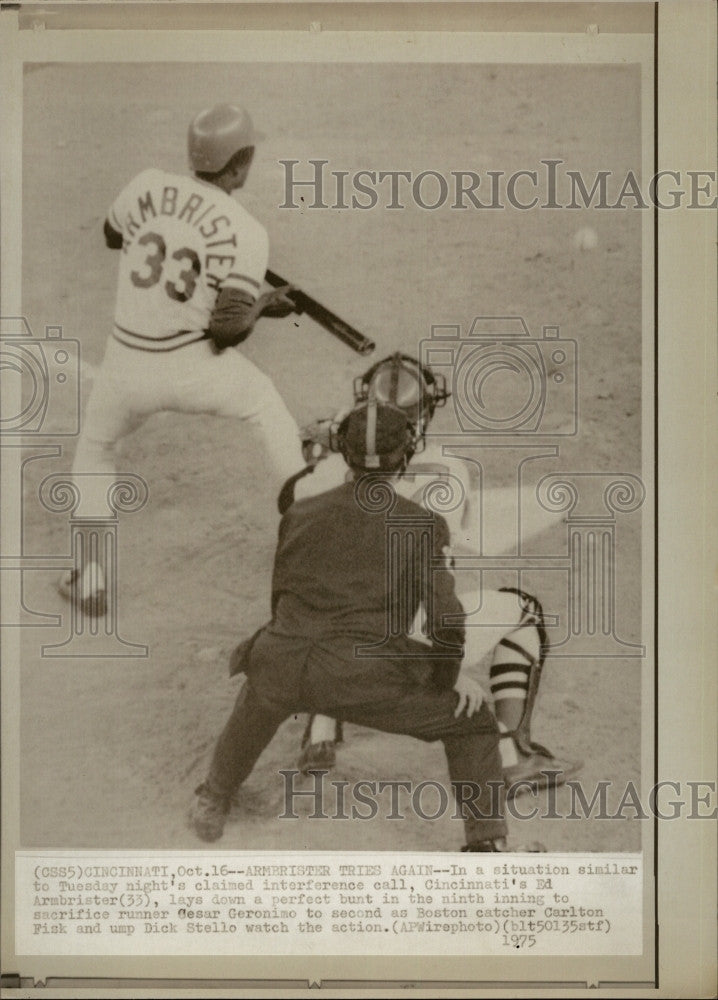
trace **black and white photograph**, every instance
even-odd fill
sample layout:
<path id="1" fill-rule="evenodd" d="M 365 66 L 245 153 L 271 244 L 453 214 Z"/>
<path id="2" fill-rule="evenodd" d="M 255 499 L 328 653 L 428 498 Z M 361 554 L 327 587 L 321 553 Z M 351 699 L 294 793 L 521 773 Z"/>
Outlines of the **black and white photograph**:
<path id="1" fill-rule="evenodd" d="M 656 217 L 672 208 L 707 208 L 716 178 L 656 170 L 655 5 L 638 3 L 632 32 L 608 36 L 589 20 L 574 36 L 547 35 L 542 48 L 497 32 L 447 40 L 396 31 L 334 44 L 316 20 L 301 39 L 213 56 L 204 41 L 156 56 L 120 47 L 21 61 L 19 298 L 4 296 L 1 324 L 4 477 L 18 544 L 4 553 L 5 625 L 16 650 L 17 848 L 48 860 L 34 887 L 35 935 L 68 934 L 62 954 L 91 954 L 90 935 L 106 933 L 84 890 L 108 900 L 112 933 L 142 925 L 158 955 L 155 888 L 171 895 L 161 934 L 233 927 L 243 949 L 269 955 L 273 931 L 324 929 L 353 936 L 346 953 L 401 954 L 419 947 L 403 899 L 430 888 L 428 921 L 450 919 L 457 950 L 474 930 L 489 955 L 528 954 L 537 930 L 573 929 L 587 945 L 575 954 L 636 955 L 652 977 L 656 821 L 707 807 L 703 789 L 657 788 L 658 627 Z M 135 886 L 61 860 L 62 852 L 166 855 L 170 868 Z M 324 872 L 313 857 L 345 858 L 340 909 L 305 907 Z M 623 915 L 559 892 L 561 877 L 577 870 L 612 901 L 632 897 Z M 492 944 L 482 932 L 502 906 L 512 909 Z M 204 856 L 189 881 L 171 858 Z M 230 919 L 266 928 L 257 946 Z M 385 851 L 407 863 L 371 867 Z"/>
<path id="2" fill-rule="evenodd" d="M 66 396 L 81 402 L 80 431 L 55 458 L 40 456 L 27 467 L 25 517 L 34 545 L 62 554 L 73 530 L 73 564 L 29 583 L 28 605 L 61 615 L 63 626 L 39 633 L 29 629 L 22 687 L 22 829 L 28 846 L 176 848 L 222 837 L 222 848 L 459 850 L 467 841 L 445 797 L 427 787 L 421 803 L 364 790 L 374 805 L 337 801 L 333 782 L 507 781 L 519 815 L 530 812 L 531 784 L 612 781 L 606 807 L 615 811 L 629 780 L 640 790 L 641 704 L 650 677 L 645 650 L 641 529 L 647 506 L 641 440 L 651 432 L 650 399 L 643 414 L 642 211 L 633 209 L 642 168 L 641 65 L 371 64 L 101 64 L 26 66 L 24 121 L 23 244 L 27 313 L 78 342 Z M 556 850 L 637 850 L 641 832 L 628 810 L 616 822 L 517 820 L 516 833 Z M 393 520 L 413 516 L 436 537 L 426 565 L 400 547 L 387 562 Z M 493 742 L 490 767 L 483 743 L 447 770 L 448 748 L 474 730 Z M 213 750 L 242 685 L 250 696 L 256 682 L 264 692 L 261 709 L 252 702 Z M 313 819 L 313 776 L 325 768 L 323 814 L 349 814 L 350 822 Z M 253 650 L 230 680 L 229 657 L 242 640 L 257 636 Z M 338 315 L 328 331 L 302 304 L 306 295 Z M 384 481 L 414 507 L 394 509 L 371 485 Z M 454 721 L 459 675 L 471 700 Z M 423 630 L 415 616 L 429 599 L 436 620 Z M 426 705 L 411 707 L 436 664 Z M 408 605 L 384 583 L 389 573 L 407 592 Z M 360 332 L 359 351 L 331 333 Z M 185 816 L 198 785 L 204 785 L 189 828 Z M 557 810 L 569 813 L 571 798 L 557 788 Z M 112 548 L 96 525 L 112 518 Z M 255 735 L 247 725 L 274 706 Z"/>

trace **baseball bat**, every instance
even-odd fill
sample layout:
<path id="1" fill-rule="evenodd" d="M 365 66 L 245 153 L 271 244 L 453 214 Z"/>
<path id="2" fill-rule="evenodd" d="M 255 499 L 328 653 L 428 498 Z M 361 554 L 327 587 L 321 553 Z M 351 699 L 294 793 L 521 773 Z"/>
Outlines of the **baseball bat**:
<path id="1" fill-rule="evenodd" d="M 305 313 L 326 330 L 359 354 L 366 355 L 372 353 L 375 348 L 374 342 L 305 292 L 299 289 L 295 289 L 287 295 L 295 304 L 297 314 Z M 291 283 L 271 270 L 266 270 L 265 279 L 269 285 L 276 288 Z"/>

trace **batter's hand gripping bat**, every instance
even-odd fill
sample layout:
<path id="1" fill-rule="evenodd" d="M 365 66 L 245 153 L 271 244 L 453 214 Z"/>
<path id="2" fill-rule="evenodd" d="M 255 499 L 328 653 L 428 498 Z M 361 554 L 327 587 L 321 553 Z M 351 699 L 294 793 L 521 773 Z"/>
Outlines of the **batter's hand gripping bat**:
<path id="1" fill-rule="evenodd" d="M 297 314 L 305 313 L 321 326 L 359 354 L 366 355 L 372 353 L 375 348 L 374 342 L 302 290 L 296 289 L 288 293 L 288 298 L 295 303 Z M 287 280 L 271 270 L 267 270 L 265 277 L 266 282 L 274 288 L 289 284 Z"/>

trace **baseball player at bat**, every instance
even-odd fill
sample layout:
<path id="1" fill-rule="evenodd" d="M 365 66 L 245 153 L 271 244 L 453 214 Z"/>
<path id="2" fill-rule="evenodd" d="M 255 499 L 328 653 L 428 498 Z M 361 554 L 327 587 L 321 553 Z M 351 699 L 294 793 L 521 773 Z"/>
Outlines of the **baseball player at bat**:
<path id="1" fill-rule="evenodd" d="M 239 351 L 232 349 L 248 337 L 260 316 L 282 317 L 296 308 L 287 295 L 292 286 L 263 290 L 269 250 L 266 229 L 231 195 L 246 182 L 259 136 L 246 109 L 232 104 L 221 104 L 199 113 L 189 125 L 188 148 L 191 176 L 153 168 L 142 171 L 121 190 L 108 212 L 104 227 L 105 245 L 120 253 L 114 323 L 101 367 L 95 378 L 73 464 L 73 473 L 115 473 L 115 444 L 155 413 L 166 410 L 234 417 L 256 428 L 279 484 L 303 465 L 298 427 L 271 380 Z M 101 566 L 90 563 L 62 577 L 58 586 L 63 596 L 81 602 L 86 611 L 99 616 L 105 612 L 105 584 Z M 83 511 L 87 516 L 102 515 L 106 479 L 95 477 L 103 495 L 92 496 L 92 475 L 83 480 Z"/>
<path id="2" fill-rule="evenodd" d="M 466 664 L 477 665 L 490 655 L 490 687 L 495 715 L 501 732 L 500 751 L 504 777 L 509 796 L 528 788 L 527 781 L 541 786 L 563 783 L 580 769 L 581 762 L 561 759 L 531 738 L 531 721 L 542 670 L 549 648 L 541 604 L 535 596 L 515 589 L 487 590 L 465 573 L 459 576 L 465 580 L 456 586 L 465 609 L 478 608 L 466 630 Z M 470 468 L 462 459 L 444 454 L 440 445 L 426 444 L 425 433 L 437 407 L 443 405 L 448 395 L 443 380 L 436 377 L 430 368 L 405 355 L 396 354 L 377 363 L 354 383 L 355 403 L 370 397 L 397 407 L 406 414 L 413 438 L 407 453 L 407 467 L 393 480 L 397 493 L 430 509 L 442 498 L 436 487 L 461 501 L 446 503 L 443 513 L 450 527 L 456 554 L 480 554 L 478 484 L 473 483 Z M 330 487 L 344 476 L 339 458 L 331 454 L 339 450 L 343 414 L 332 420 L 319 421 L 304 430 L 304 449 L 313 475 L 295 476 L 283 490 L 279 509 L 288 507 L 294 497 L 305 498 Z M 309 718 L 297 767 L 303 772 L 334 766 L 336 743 L 342 739 L 341 724 L 326 716 L 318 715 Z M 539 520 L 523 524 L 523 539 L 549 525 Z M 420 637 L 425 626 L 420 613 L 415 624 L 415 634 Z M 484 502 L 503 503 L 502 496 L 483 497 Z"/>

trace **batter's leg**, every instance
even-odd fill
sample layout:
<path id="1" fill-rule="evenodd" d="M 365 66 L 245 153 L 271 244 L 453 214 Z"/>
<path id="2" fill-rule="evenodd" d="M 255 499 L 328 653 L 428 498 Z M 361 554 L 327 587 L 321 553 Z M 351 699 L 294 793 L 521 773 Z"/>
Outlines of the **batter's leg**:
<path id="1" fill-rule="evenodd" d="M 299 428 L 271 379 L 236 349 L 232 349 L 211 357 L 209 364 L 212 374 L 212 392 L 208 398 L 217 400 L 215 411 L 218 415 L 232 417 L 245 421 L 252 425 L 260 435 L 263 446 L 276 477 L 277 488 L 304 466 Z"/>
<path id="2" fill-rule="evenodd" d="M 107 475 L 116 475 L 115 448 L 118 440 L 142 424 L 147 416 L 131 408 L 129 387 L 114 379 L 105 366 L 98 370 L 83 418 L 82 427 L 72 464 L 72 472 L 80 497 L 80 509 L 83 516 L 89 519 L 106 517 L 107 513 Z M 57 589 L 65 599 L 79 601 L 86 613 L 100 617 L 106 613 L 106 586 L 102 569 L 95 561 L 89 561 L 84 565 L 63 573 L 57 583 Z"/>

